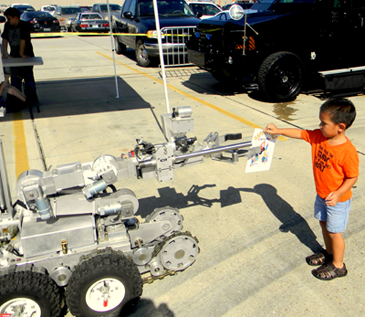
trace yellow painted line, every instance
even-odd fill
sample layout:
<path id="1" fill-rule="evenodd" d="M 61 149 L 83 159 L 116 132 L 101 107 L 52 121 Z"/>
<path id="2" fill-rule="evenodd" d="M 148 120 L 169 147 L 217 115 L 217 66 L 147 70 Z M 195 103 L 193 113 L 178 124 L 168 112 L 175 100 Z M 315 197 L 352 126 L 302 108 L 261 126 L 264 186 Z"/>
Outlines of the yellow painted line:
<path id="1" fill-rule="evenodd" d="M 167 87 L 177 92 L 178 93 L 183 95 L 206 106 L 219 112 L 248 126 L 254 128 L 264 129 L 263 127 L 230 112 L 201 99 L 183 91 L 167 83 Z M 162 84 L 163 84 L 163 81 L 156 78 L 144 72 L 129 66 L 118 61 L 115 62 L 123 66 L 147 77 Z M 110 60 L 114 60 L 112 58 L 102 53 L 98 52 L 96 52 L 100 55 Z M 283 141 L 287 141 L 288 139 L 284 137 L 280 136 L 279 140 Z"/>
<path id="2" fill-rule="evenodd" d="M 28 155 L 27 151 L 25 135 L 24 126 L 23 120 L 21 112 L 13 113 L 13 130 L 14 148 L 15 162 L 15 166 L 16 178 L 24 171 L 29 170 L 29 166 Z"/>

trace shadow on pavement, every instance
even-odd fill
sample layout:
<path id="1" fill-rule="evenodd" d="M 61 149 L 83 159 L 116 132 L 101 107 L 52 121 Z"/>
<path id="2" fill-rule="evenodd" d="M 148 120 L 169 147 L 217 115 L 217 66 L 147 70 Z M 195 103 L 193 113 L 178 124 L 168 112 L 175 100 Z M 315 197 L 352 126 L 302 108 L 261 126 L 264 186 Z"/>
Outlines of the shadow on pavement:
<path id="1" fill-rule="evenodd" d="M 121 316 L 137 317 L 141 316 L 146 317 L 175 317 L 174 313 L 168 308 L 167 304 L 163 303 L 156 307 L 153 301 L 144 298 L 137 301 L 133 301 L 132 303 L 126 305 L 121 312 Z"/>
<path id="2" fill-rule="evenodd" d="M 184 86 L 198 93 L 203 94 L 213 95 L 228 96 L 232 96 L 246 94 L 248 95 L 248 97 L 254 100 L 262 102 L 271 102 L 260 93 L 257 89 L 249 88 L 251 84 L 255 84 L 251 80 L 245 79 L 235 84 L 222 83 L 217 81 L 210 73 L 206 72 L 207 73 L 192 74 L 189 79 L 189 80 L 182 83 Z"/>
<path id="3" fill-rule="evenodd" d="M 118 77 L 119 99 L 117 99 L 116 86 L 114 77 L 108 77 L 104 78 L 68 80 L 47 82 L 37 82 L 37 91 L 40 104 L 40 113 L 33 112 L 36 117 L 53 117 L 69 115 L 75 115 L 113 111 L 119 111 L 135 109 L 150 108 L 150 104 L 144 101 L 135 90 L 130 87 L 124 80 Z"/>
<path id="4" fill-rule="evenodd" d="M 118 111 L 142 109 L 147 109 L 151 108 L 150 104 L 145 101 L 138 93 L 125 82 L 122 78 L 118 77 L 119 99 L 117 99 L 116 85 L 114 77 L 107 77 L 103 78 L 79 79 L 54 81 L 40 81 L 36 83 L 37 87 L 37 93 L 40 105 L 40 110 L 39 114 L 34 106 L 32 109 L 32 114 L 34 118 L 43 118 L 63 116 L 71 116 L 84 114 L 99 113 L 111 111 Z M 12 120 L 12 116 L 7 114 L 1 121 Z"/>
<path id="5" fill-rule="evenodd" d="M 152 196 L 138 199 L 139 201 L 139 211 L 136 213 L 144 218 L 148 215 L 156 208 L 159 208 L 167 206 L 172 206 L 170 207 L 181 209 L 199 205 L 200 206 L 204 206 L 209 208 L 215 203 L 219 203 L 221 199 L 207 199 L 199 196 L 200 191 L 206 188 L 211 187 L 216 187 L 216 184 L 206 185 L 200 186 L 196 185 L 192 185 L 187 194 L 179 193 L 176 192 L 175 188 L 168 187 L 158 188 L 159 197 Z"/>
<path id="6" fill-rule="evenodd" d="M 276 188 L 268 184 L 259 184 L 251 188 L 238 188 L 237 191 L 242 192 L 249 192 L 259 194 L 267 206 L 272 213 L 283 224 L 278 228 L 282 232 L 290 232 L 295 235 L 300 242 L 305 245 L 315 253 L 323 249 L 318 242 L 316 236 L 313 232 L 304 218 L 293 209 L 293 207 L 277 194 Z"/>
<path id="7" fill-rule="evenodd" d="M 186 87 L 200 94 L 214 95 L 227 96 L 233 96 L 237 94 L 243 94 L 247 93 L 246 89 L 241 85 L 226 85 L 218 82 L 209 72 L 202 73 L 192 74 L 188 80 L 181 83 Z"/>
<path id="8" fill-rule="evenodd" d="M 310 249 L 315 253 L 323 249 L 318 242 L 316 236 L 313 232 L 304 218 L 294 210 L 292 206 L 277 194 L 276 188 L 268 184 L 259 184 L 251 188 L 238 188 L 230 187 L 220 192 L 220 198 L 214 199 L 207 199 L 201 196 L 200 192 L 206 188 L 217 186 L 214 184 L 208 184 L 202 186 L 194 185 L 190 188 L 187 194 L 177 193 L 175 189 L 170 187 L 166 187 L 158 189 L 160 197 L 150 197 L 139 199 L 140 208 L 137 214 L 145 217 L 153 211 L 153 209 L 168 206 L 180 209 L 186 208 L 198 205 L 210 208 L 213 204 L 217 203 L 221 204 L 221 208 L 237 204 L 242 203 L 240 192 L 254 193 L 260 195 L 264 202 L 271 212 L 282 224 L 278 229 L 285 233 L 290 232 L 296 236 L 299 241 Z"/>

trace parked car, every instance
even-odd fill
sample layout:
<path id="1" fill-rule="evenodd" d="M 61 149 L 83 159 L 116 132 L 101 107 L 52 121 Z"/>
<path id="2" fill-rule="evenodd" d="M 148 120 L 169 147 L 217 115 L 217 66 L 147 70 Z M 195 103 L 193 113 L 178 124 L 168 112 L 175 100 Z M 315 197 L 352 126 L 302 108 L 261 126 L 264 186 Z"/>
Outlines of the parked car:
<path id="1" fill-rule="evenodd" d="M 237 4 L 243 8 L 244 10 L 249 9 L 252 7 L 253 3 L 254 2 L 241 2 L 237 3 L 233 2 L 235 3 L 230 3 L 223 6 L 222 9 L 224 11 L 225 11 L 229 10 L 231 6 Z"/>
<path id="2" fill-rule="evenodd" d="M 71 31 L 74 32 L 91 32 L 93 33 L 98 32 L 102 33 L 103 32 L 109 32 L 110 28 L 109 27 L 109 22 L 103 19 L 103 18 L 99 13 L 93 12 L 84 12 L 78 14 L 75 20 L 71 22 Z"/>
<path id="3" fill-rule="evenodd" d="M 8 7 L 8 5 L 2 4 L 0 4 L 0 13 L 3 13 Z"/>
<path id="4" fill-rule="evenodd" d="M 98 3 L 94 4 L 91 10 L 92 12 L 96 12 L 102 15 L 105 20 L 108 20 L 108 10 L 107 3 Z M 112 16 L 119 16 L 121 11 L 121 6 L 118 4 L 109 4 L 109 9 L 111 17 Z"/>
<path id="5" fill-rule="evenodd" d="M 198 18 L 203 19 L 211 17 L 222 11 L 222 9 L 218 6 L 212 2 L 189 1 L 188 1 L 187 3 L 193 12 Z"/>
<path id="6" fill-rule="evenodd" d="M 10 6 L 17 9 L 18 9 L 20 13 L 21 14 L 26 11 L 36 11 L 34 7 L 26 3 L 15 3 Z"/>
<path id="7" fill-rule="evenodd" d="M 90 12 L 92 8 L 92 6 L 79 6 L 83 12 Z"/>
<path id="8" fill-rule="evenodd" d="M 116 53 L 121 54 L 125 53 L 127 45 L 135 50 L 136 58 L 139 65 L 146 67 L 150 65 L 152 60 L 158 58 L 159 53 L 153 6 L 152 0 L 125 0 L 119 17 L 112 17 L 113 32 L 118 33 L 130 33 L 132 36 L 126 36 L 120 35 L 114 36 Z M 188 64 L 185 44 L 195 30 L 196 26 L 200 21 L 194 14 L 184 0 L 157 0 L 163 45 L 163 51 L 166 64 L 174 65 L 178 65 Z M 146 36 L 136 36 L 132 34 L 146 34 Z"/>
<path id="9" fill-rule="evenodd" d="M 46 6 L 42 6 L 40 10 L 41 11 L 49 12 L 49 13 L 53 15 L 54 11 L 55 13 L 56 6 L 50 5 L 44 5 Z"/>
<path id="10" fill-rule="evenodd" d="M 21 17 L 20 17 L 22 21 L 29 22 L 30 26 L 30 29 L 31 33 L 48 32 L 52 33 L 59 32 L 60 32 L 60 28 L 59 21 L 48 12 L 42 11 L 34 11 L 30 12 L 26 12 L 22 13 Z"/>
<path id="11" fill-rule="evenodd" d="M 77 14 L 82 12 L 81 8 L 78 6 L 57 6 L 53 16 L 57 18 L 59 21 L 61 29 L 62 30 L 70 31 L 71 21 L 75 19 Z"/>
<path id="12" fill-rule="evenodd" d="M 362 25 L 365 14 L 365 7 L 355 2 L 324 0 L 292 1 L 284 0 L 266 0 L 257 2 L 249 9 L 255 13 L 244 14 L 241 8 L 230 9 L 230 18 L 226 19 L 215 17 L 201 21 L 195 32 L 187 44 L 189 57 L 189 61 L 197 66 L 210 72 L 219 82 L 241 85 L 243 79 L 246 87 L 259 90 L 266 100 L 274 102 L 282 102 L 294 100 L 303 89 L 321 89 L 332 94 L 342 95 L 362 92 L 365 86 L 364 47 L 360 39 L 365 38 L 365 29 Z M 345 40 L 347 45 L 338 45 Z"/>

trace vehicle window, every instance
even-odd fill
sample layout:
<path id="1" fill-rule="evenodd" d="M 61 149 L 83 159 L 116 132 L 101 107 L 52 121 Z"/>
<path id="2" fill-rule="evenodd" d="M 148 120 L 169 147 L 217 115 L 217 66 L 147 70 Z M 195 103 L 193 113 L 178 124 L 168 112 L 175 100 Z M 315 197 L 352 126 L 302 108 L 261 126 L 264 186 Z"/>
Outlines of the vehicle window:
<path id="1" fill-rule="evenodd" d="M 214 15 L 218 13 L 219 12 L 221 11 L 216 7 L 213 5 L 208 5 L 207 7 L 206 5 L 206 10 L 208 15 Z"/>
<path id="2" fill-rule="evenodd" d="M 136 0 L 132 0 L 130 6 L 129 10 L 132 14 L 134 17 L 136 14 Z"/>
<path id="3" fill-rule="evenodd" d="M 138 12 L 139 16 L 153 16 L 154 14 L 154 10 L 152 5 L 152 1 L 150 4 L 146 2 L 143 2 L 138 4 Z"/>
<path id="4" fill-rule="evenodd" d="M 81 14 L 81 19 L 87 20 L 88 19 L 102 19 L 102 17 L 98 14 L 83 14 L 82 16 Z"/>
<path id="5" fill-rule="evenodd" d="M 13 6 L 16 8 L 20 11 L 35 11 L 35 9 L 31 6 L 24 6 L 21 5 L 17 6 Z"/>
<path id="6" fill-rule="evenodd" d="M 41 11 L 43 12 L 27 12 L 26 14 L 28 18 L 36 18 L 43 17 L 41 18 L 46 17 L 51 17 L 53 16 L 50 13 L 46 12 Z"/>
<path id="7" fill-rule="evenodd" d="M 189 8 L 185 1 L 181 0 L 168 0 L 170 1 L 162 0 L 158 0 L 157 2 L 159 14 L 162 15 L 178 15 L 176 14 L 194 16 L 193 12 Z M 151 1 L 149 0 L 139 0 L 138 3 L 138 8 L 140 11 L 143 6 L 147 7 L 151 5 Z M 149 8 L 148 14 L 150 14 L 150 10 Z M 153 7 L 152 9 L 152 15 L 153 13 Z"/>
<path id="8" fill-rule="evenodd" d="M 109 4 L 109 7 L 111 11 L 117 11 L 121 10 L 121 7 L 118 5 L 113 4 Z M 107 5 L 101 5 L 100 8 L 101 12 L 107 12 L 108 10 Z"/>
<path id="9" fill-rule="evenodd" d="M 193 12 L 196 13 L 200 12 L 203 13 L 203 9 L 201 4 L 190 4 L 189 6 L 191 7 Z"/>
<path id="10" fill-rule="evenodd" d="M 54 11 L 55 9 L 55 7 L 51 6 L 50 6 L 43 7 L 43 10 L 46 11 Z"/>
<path id="11" fill-rule="evenodd" d="M 81 12 L 82 12 L 81 8 L 62 8 L 62 14 L 68 15 L 69 14 L 75 14 Z"/>

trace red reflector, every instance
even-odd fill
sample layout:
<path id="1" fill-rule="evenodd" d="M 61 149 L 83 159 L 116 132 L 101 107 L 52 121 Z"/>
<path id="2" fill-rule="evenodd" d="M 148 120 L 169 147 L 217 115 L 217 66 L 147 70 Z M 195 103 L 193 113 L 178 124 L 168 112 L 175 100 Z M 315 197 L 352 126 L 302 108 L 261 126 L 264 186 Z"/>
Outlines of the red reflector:
<path id="1" fill-rule="evenodd" d="M 80 24 L 80 27 L 88 27 L 88 24 Z"/>
<path id="2" fill-rule="evenodd" d="M 109 24 L 107 23 L 105 23 L 101 26 L 105 27 L 109 27 Z"/>

